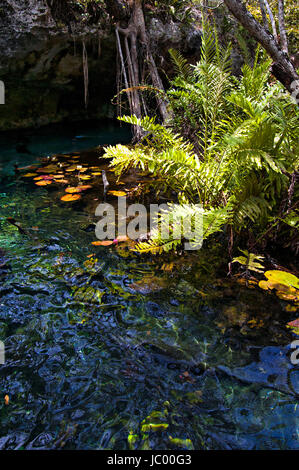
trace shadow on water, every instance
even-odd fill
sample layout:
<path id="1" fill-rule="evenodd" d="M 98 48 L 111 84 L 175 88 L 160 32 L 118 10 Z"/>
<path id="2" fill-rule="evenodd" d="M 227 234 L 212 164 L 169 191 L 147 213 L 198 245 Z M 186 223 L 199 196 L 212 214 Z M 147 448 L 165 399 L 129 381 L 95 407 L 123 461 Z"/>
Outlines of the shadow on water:
<path id="1" fill-rule="evenodd" d="M 57 153 L 68 153 L 83 150 L 101 145 L 108 144 L 112 145 L 121 142 L 129 142 L 131 138 L 131 132 L 125 124 L 123 127 L 116 127 L 113 121 L 107 124 L 100 121 L 85 121 L 71 123 L 55 124 L 36 130 L 23 130 L 0 133 L 1 165 L 1 176 L 13 173 L 14 164 L 16 163 L 20 166 L 32 164 L 35 158 L 44 157 Z"/>
<path id="2" fill-rule="evenodd" d="M 250 290 L 220 277 L 221 247 L 209 247 L 193 259 L 174 260 L 174 269 L 165 270 L 158 258 L 144 258 L 123 247 L 97 247 L 90 245 L 96 234 L 88 229 L 94 221 L 94 210 L 102 192 L 97 186 L 85 201 L 68 205 L 59 200 L 64 191 L 53 186 L 38 188 L 31 180 L 13 176 L 13 162 L 24 165 L 34 163 L 37 157 L 58 153 L 71 153 L 100 144 L 128 140 L 128 132 L 110 127 L 95 127 L 87 129 L 66 129 L 55 134 L 46 130 L 27 136 L 27 153 L 19 153 L 11 136 L 1 136 L 0 248 L 0 340 L 5 341 L 6 361 L 0 368 L 0 449 L 126 449 L 130 448 L 173 449 L 298 449 L 298 415 L 299 371 L 290 361 L 290 344 L 294 337 L 284 326 L 288 318 L 280 300 L 257 290 Z M 25 236 L 5 220 L 12 216 L 28 229 L 29 236 Z M 9 404 L 5 404 L 4 395 L 9 395 Z"/>

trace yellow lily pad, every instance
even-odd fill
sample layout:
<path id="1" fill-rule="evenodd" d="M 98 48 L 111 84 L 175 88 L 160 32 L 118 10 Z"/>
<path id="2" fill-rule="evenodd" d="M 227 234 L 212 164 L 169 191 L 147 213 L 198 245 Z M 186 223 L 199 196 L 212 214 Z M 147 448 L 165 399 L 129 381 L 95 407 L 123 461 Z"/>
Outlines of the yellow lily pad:
<path id="1" fill-rule="evenodd" d="M 34 183 L 39 186 L 44 186 L 52 184 L 52 180 L 47 180 L 41 179 L 43 180 L 37 181 Z"/>
<path id="2" fill-rule="evenodd" d="M 91 179 L 91 176 L 87 175 L 80 175 L 80 179 L 82 180 L 86 180 Z"/>
<path id="3" fill-rule="evenodd" d="M 285 310 L 285 311 L 290 312 L 296 312 L 298 309 L 298 307 L 293 305 L 288 305 L 290 304 L 286 305 Z"/>
<path id="4" fill-rule="evenodd" d="M 55 182 L 58 183 L 64 184 L 68 184 L 70 182 L 66 179 L 58 179 L 57 181 L 55 177 Z"/>
<path id="5" fill-rule="evenodd" d="M 69 187 L 65 189 L 65 192 L 72 194 L 75 193 L 79 193 L 83 190 L 79 187 Z"/>
<path id="6" fill-rule="evenodd" d="M 61 197 L 61 199 L 62 201 L 69 202 L 75 201 L 81 198 L 81 195 L 77 194 L 67 194 Z"/>
<path id="7" fill-rule="evenodd" d="M 274 290 L 287 294 L 291 294 L 295 295 L 297 294 L 297 290 L 294 287 L 279 283 L 280 282 L 273 282 L 269 280 L 267 281 L 263 280 L 259 282 L 259 287 L 265 290 Z"/>
<path id="8" fill-rule="evenodd" d="M 102 241 L 98 241 L 92 242 L 92 245 L 97 246 L 109 246 L 113 245 L 113 241 L 109 240 L 104 240 Z"/>
<path id="9" fill-rule="evenodd" d="M 294 302 L 299 300 L 299 279 L 294 275 L 290 273 L 283 271 L 276 270 L 272 270 L 265 273 L 267 280 L 263 280 L 259 282 L 259 287 L 265 290 L 275 290 L 277 297 L 283 300 L 288 301 Z"/>
<path id="10" fill-rule="evenodd" d="M 64 177 L 64 174 L 55 174 L 54 177 L 56 179 L 64 179 L 65 175 Z"/>
<path id="11" fill-rule="evenodd" d="M 299 289 L 299 279 L 294 275 L 288 272 L 276 270 L 265 271 L 265 276 L 268 280 L 276 282 L 280 284 L 291 286 L 296 288 Z"/>
<path id="12" fill-rule="evenodd" d="M 126 192 L 122 191 L 117 191 L 111 190 L 107 192 L 109 193 L 108 194 L 119 197 L 122 197 L 127 195 Z"/>

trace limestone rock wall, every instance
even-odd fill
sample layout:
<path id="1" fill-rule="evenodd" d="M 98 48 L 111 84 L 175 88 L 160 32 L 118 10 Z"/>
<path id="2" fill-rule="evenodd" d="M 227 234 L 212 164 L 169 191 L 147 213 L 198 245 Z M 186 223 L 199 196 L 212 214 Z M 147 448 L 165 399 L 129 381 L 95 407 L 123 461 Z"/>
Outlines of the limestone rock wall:
<path id="1" fill-rule="evenodd" d="M 96 24 L 65 24 L 54 18 L 46 0 L 0 0 L 0 79 L 5 83 L 6 93 L 6 104 L 0 106 L 0 130 L 34 127 L 65 120 L 79 120 L 83 119 L 112 117 L 116 110 L 110 102 L 116 92 L 116 55 L 114 31 L 109 24 L 105 25 L 105 20 Z M 186 54 L 199 54 L 200 46 L 200 31 L 197 27 L 186 30 L 184 25 L 171 22 L 165 25 L 159 19 L 151 18 L 148 25 L 149 31 L 157 56 L 158 66 L 168 72 L 167 55 L 168 47 L 176 47 Z M 88 54 L 90 84 L 89 88 L 90 100 L 86 111 L 84 104 L 84 84 L 82 62 L 82 43 L 84 39 Z"/>

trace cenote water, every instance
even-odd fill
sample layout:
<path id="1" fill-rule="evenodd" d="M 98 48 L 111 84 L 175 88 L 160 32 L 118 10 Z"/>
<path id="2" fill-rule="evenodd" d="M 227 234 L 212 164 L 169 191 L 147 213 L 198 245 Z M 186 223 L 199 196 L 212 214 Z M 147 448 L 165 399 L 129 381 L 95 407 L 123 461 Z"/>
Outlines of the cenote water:
<path id="1" fill-rule="evenodd" d="M 296 337 L 284 326 L 292 317 L 281 300 L 256 288 L 250 289 L 225 276 L 221 246 L 207 247 L 196 253 L 168 260 L 134 254 L 126 244 L 109 247 L 91 245 L 96 239 L 92 223 L 96 222 L 95 209 L 102 199 L 101 176 L 95 175 L 85 183 L 92 186 L 80 200 L 68 203 L 60 200 L 66 188 L 59 182 L 39 187 L 33 177 L 23 177 L 26 171 L 35 172 L 34 168 L 14 174 L 14 162 L 20 167 L 42 163 L 37 159 L 55 154 L 66 154 L 57 157 L 66 171 L 69 160 L 95 167 L 101 163 L 96 152 L 86 152 L 90 147 L 129 140 L 128 130 L 96 125 L 83 128 L 52 129 L 15 137 L 1 136 L 0 244 L 0 340 L 5 342 L 6 362 L 0 368 L 0 449 L 9 449 L 151 449 L 298 449 L 298 418 L 299 370 L 290 361 L 291 343 Z M 11 216 L 26 230 L 25 235 L 6 220 Z M 114 173 L 106 171 L 113 189 Z M 133 183 L 131 178 L 123 188 Z M 9 405 L 3 398 L 9 396 Z"/>

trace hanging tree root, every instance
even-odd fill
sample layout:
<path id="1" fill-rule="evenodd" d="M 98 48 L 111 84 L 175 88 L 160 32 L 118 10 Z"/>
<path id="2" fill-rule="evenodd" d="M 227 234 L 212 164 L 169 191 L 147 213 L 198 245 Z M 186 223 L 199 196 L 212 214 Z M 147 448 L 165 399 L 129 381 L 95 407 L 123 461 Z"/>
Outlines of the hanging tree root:
<path id="1" fill-rule="evenodd" d="M 88 97 L 89 77 L 88 62 L 88 58 L 85 42 L 83 39 L 82 48 L 82 60 L 83 64 L 84 84 L 84 97 L 85 107 L 87 110 L 88 102 Z"/>
<path id="2" fill-rule="evenodd" d="M 120 61 L 120 73 L 124 82 L 125 87 L 129 103 L 130 112 L 140 118 L 142 115 L 147 114 L 147 110 L 145 101 L 140 93 L 140 87 L 146 74 L 144 69 L 139 62 L 144 58 L 138 52 L 143 49 L 145 56 L 142 64 L 146 66 L 154 89 L 164 90 L 163 84 L 158 71 L 150 46 L 150 42 L 147 34 L 141 0 L 131 0 L 132 13 L 127 28 L 121 28 L 118 24 L 116 27 L 116 35 L 118 56 Z M 162 93 L 155 94 L 159 112 L 163 121 L 167 119 L 168 115 L 166 102 Z M 141 128 L 134 128 L 135 139 L 139 140 L 142 136 Z M 120 34 L 124 37 L 121 42 Z M 140 77 L 140 70 L 143 68 L 143 70 Z"/>

